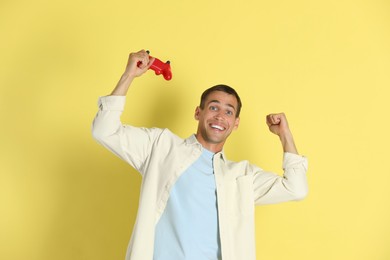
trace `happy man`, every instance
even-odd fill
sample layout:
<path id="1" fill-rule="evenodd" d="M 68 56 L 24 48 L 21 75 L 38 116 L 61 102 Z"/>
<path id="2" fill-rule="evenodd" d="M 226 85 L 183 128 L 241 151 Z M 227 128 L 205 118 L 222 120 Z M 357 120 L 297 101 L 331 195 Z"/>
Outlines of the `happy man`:
<path id="1" fill-rule="evenodd" d="M 247 161 L 235 162 L 229 161 L 223 151 L 223 147 L 228 137 L 238 126 L 240 121 L 241 101 L 235 90 L 227 85 L 218 85 L 208 89 L 202 94 L 200 104 L 195 110 L 194 116 L 198 123 L 197 132 L 186 139 L 180 138 L 167 129 L 136 127 L 122 124 L 120 119 L 125 103 L 126 95 L 133 80 L 145 73 L 154 60 L 144 50 L 130 54 L 125 71 L 111 95 L 99 98 L 99 109 L 93 123 L 92 133 L 96 140 L 132 166 L 141 174 L 142 180 L 137 218 L 126 256 L 126 260 L 247 260 L 256 260 L 255 246 L 254 205 L 270 204 L 303 199 L 307 194 L 307 159 L 298 154 L 285 114 L 271 114 L 266 117 L 266 122 L 271 132 L 279 137 L 284 152 L 283 163 L 284 175 L 280 176 L 263 170 Z"/>

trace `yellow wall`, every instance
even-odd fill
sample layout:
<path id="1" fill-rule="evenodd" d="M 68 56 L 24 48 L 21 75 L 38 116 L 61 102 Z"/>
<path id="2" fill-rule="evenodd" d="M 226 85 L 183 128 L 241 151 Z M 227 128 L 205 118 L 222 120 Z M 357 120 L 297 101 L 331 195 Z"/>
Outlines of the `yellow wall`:
<path id="1" fill-rule="evenodd" d="M 244 103 L 240 128 L 232 136 L 225 149 L 230 160 L 248 159 L 266 169 L 281 172 L 281 150 L 277 138 L 268 132 L 264 120 L 266 113 L 284 111 L 288 116 L 300 152 L 308 156 L 310 161 L 310 196 L 302 202 L 259 207 L 256 212 L 257 259 L 324 260 L 390 260 L 390 173 L 388 163 L 389 143 L 390 31 L 390 3 L 384 0 L 272 1 L 223 1 L 211 0 L 189 1 L 93 1 L 5 0 L 0 5 L 0 259 L 60 260 L 123 259 L 136 214 L 140 178 L 137 173 L 92 140 L 89 127 L 96 111 L 97 98 L 110 92 L 122 73 L 129 52 L 145 48 L 160 59 L 172 61 L 173 81 L 167 82 L 150 72 L 135 83 L 122 120 L 136 125 L 168 127 L 184 138 L 196 130 L 193 112 L 200 94 L 205 88 L 218 83 L 231 84 L 241 95 Z"/>

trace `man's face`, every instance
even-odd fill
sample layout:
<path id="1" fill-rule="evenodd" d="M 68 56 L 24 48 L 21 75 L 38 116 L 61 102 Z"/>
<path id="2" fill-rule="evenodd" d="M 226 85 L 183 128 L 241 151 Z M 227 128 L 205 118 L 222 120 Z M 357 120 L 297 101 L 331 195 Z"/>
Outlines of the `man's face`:
<path id="1" fill-rule="evenodd" d="M 198 123 L 197 138 L 200 143 L 207 149 L 214 152 L 218 152 L 221 151 L 226 140 L 230 133 L 238 127 L 239 123 L 239 118 L 236 118 L 237 106 L 237 101 L 234 95 L 231 95 L 222 91 L 214 91 L 209 94 L 205 101 L 204 109 L 197 107 L 195 111 L 195 119 L 199 121 Z"/>

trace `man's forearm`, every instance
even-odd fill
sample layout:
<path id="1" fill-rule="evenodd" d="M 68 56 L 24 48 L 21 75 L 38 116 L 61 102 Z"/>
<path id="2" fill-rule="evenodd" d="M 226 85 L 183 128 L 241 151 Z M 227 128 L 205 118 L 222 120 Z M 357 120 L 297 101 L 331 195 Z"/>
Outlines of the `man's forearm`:
<path id="1" fill-rule="evenodd" d="M 130 76 L 126 74 L 123 74 L 113 91 L 112 90 L 111 95 L 118 96 L 124 96 L 126 95 L 131 84 L 134 78 L 135 77 Z"/>
<path id="2" fill-rule="evenodd" d="M 288 132 L 279 136 L 280 140 L 282 144 L 283 150 L 285 152 L 296 154 L 298 154 L 297 148 L 296 148 L 294 140 L 291 132 L 289 130 Z"/>

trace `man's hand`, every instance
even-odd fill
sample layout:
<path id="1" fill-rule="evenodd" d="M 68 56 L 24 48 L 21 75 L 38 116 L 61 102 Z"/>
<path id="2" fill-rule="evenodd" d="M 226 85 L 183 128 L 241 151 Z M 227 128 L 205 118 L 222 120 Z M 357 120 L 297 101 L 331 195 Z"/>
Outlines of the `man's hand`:
<path id="1" fill-rule="evenodd" d="M 125 71 L 114 89 L 111 94 L 112 95 L 125 96 L 134 78 L 140 76 L 147 71 L 152 64 L 155 58 L 150 58 L 148 53 L 144 50 L 142 50 L 134 53 L 130 53 Z"/>
<path id="2" fill-rule="evenodd" d="M 128 61 L 124 75 L 125 76 L 132 78 L 141 76 L 141 75 L 147 71 L 152 64 L 154 60 L 154 58 L 149 59 L 149 55 L 145 50 L 143 50 L 134 53 L 130 53 L 129 56 Z"/>
<path id="3" fill-rule="evenodd" d="M 267 115 L 266 120 L 266 122 L 268 126 L 270 131 L 275 134 L 279 136 L 289 131 L 289 127 L 288 124 L 287 119 L 284 113 L 280 113 L 276 114 L 271 114 Z"/>
<path id="4" fill-rule="evenodd" d="M 266 122 L 271 132 L 279 136 L 280 140 L 281 140 L 284 152 L 288 152 L 298 154 L 291 131 L 290 131 L 287 119 L 284 113 L 280 113 L 276 114 L 271 114 L 267 115 L 266 120 Z"/>

